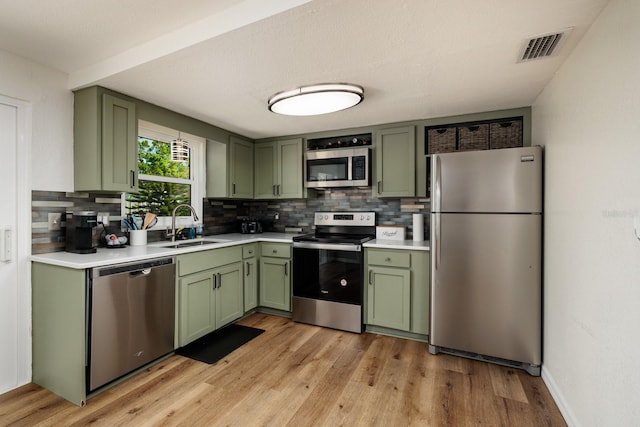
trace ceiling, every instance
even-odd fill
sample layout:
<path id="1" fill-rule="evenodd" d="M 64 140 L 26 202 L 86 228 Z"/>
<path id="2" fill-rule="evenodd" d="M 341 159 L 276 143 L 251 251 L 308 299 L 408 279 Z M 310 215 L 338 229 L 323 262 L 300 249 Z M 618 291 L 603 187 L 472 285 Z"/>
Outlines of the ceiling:
<path id="1" fill-rule="evenodd" d="M 98 0 L 52 0 L 42 1 L 0 0 L 0 48 L 67 73 L 69 90 L 98 84 L 254 139 L 527 106 L 531 105 L 609 0 L 349 0 Z M 348 82 L 364 86 L 365 101 L 351 109 L 315 117 L 284 117 L 267 111 L 267 99 L 274 93 L 303 85 L 327 82 Z M 526 39 L 570 28 L 574 28 L 551 57 L 518 63 Z"/>

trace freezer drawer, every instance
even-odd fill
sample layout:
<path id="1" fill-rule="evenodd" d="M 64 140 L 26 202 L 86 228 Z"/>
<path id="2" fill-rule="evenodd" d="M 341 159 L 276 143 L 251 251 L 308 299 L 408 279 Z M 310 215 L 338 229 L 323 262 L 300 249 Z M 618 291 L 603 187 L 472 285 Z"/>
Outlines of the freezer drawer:
<path id="1" fill-rule="evenodd" d="M 542 220 L 540 215 L 500 214 L 432 214 L 431 222 L 434 239 L 431 255 L 431 320 L 430 345 L 535 365 L 541 364 L 541 230 Z"/>

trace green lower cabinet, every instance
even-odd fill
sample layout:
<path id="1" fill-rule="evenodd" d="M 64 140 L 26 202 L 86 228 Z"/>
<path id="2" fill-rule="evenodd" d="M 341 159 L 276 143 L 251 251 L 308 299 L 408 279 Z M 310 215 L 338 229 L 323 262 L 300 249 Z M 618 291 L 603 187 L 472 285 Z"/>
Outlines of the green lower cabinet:
<path id="1" fill-rule="evenodd" d="M 215 308 L 216 328 L 219 328 L 241 317 L 244 313 L 243 270 L 242 263 L 238 262 L 214 270 L 217 275 L 217 288 L 215 292 Z"/>
<path id="2" fill-rule="evenodd" d="M 290 260 L 282 258 L 261 257 L 260 262 L 260 306 L 287 311 L 291 311 L 291 299 Z"/>
<path id="3" fill-rule="evenodd" d="M 258 244 L 254 243 L 248 244 L 242 246 L 243 268 L 244 302 L 244 311 L 245 313 L 257 307 L 258 303 L 258 272 L 257 268 Z"/>
<path id="4" fill-rule="evenodd" d="M 213 270 L 207 270 L 201 273 L 197 273 L 184 277 L 179 280 L 181 308 L 180 309 L 180 346 L 183 346 L 196 339 L 207 334 L 215 329 L 215 310 L 214 275 Z"/>
<path id="5" fill-rule="evenodd" d="M 258 303 L 258 297 L 257 266 L 256 258 L 250 258 L 243 261 L 244 265 L 244 311 L 247 312 L 257 307 Z"/>
<path id="6" fill-rule="evenodd" d="M 32 381 L 79 406 L 84 406 L 87 399 L 86 389 L 87 385 L 86 374 L 87 337 L 86 322 L 86 274 L 84 269 L 73 269 L 34 262 L 32 266 Z"/>
<path id="7" fill-rule="evenodd" d="M 179 279 L 180 295 L 180 346 L 183 346 L 241 317 L 243 313 L 244 300 L 243 295 L 243 270 L 241 261 L 228 265 L 184 276 Z"/>
<path id="8" fill-rule="evenodd" d="M 410 318 L 411 312 L 410 308 L 411 290 L 411 275 L 409 270 L 401 269 L 378 267 L 370 267 L 368 274 L 369 279 L 368 284 L 368 298 L 367 317 L 370 324 L 402 330 L 410 330 Z"/>
<path id="9" fill-rule="evenodd" d="M 365 290 L 366 319 L 365 323 L 369 325 L 398 330 L 426 338 L 429 333 L 429 311 L 430 307 L 429 282 L 429 251 L 393 249 L 365 248 L 365 256 L 367 284 Z"/>

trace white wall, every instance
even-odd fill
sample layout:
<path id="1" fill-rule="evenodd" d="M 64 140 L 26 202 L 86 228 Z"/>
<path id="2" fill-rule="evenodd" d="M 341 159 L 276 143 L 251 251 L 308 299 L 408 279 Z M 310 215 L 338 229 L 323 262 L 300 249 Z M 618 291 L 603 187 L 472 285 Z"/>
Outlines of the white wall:
<path id="1" fill-rule="evenodd" d="M 1 383 L 8 387 L 20 385 L 29 381 L 31 377 L 31 349 L 30 264 L 29 259 L 31 243 L 31 190 L 73 191 L 73 93 L 66 89 L 68 75 L 40 65 L 4 51 L 0 50 L 0 95 L 24 101 L 24 110 L 29 112 L 23 135 L 18 139 L 26 145 L 18 148 L 17 171 L 18 190 L 17 203 L 9 201 L 5 208 L 15 208 L 17 249 L 16 253 L 17 283 L 1 283 L 8 289 L 13 289 L 15 300 L 8 303 L 16 305 L 16 316 L 3 316 L 9 323 L 0 326 L 4 330 L 17 331 L 17 336 L 3 333 L 3 337 L 13 336 L 12 342 L 0 342 L 4 352 L 17 357 L 16 373 L 5 372 Z M 8 158 L 4 161 L 17 161 Z"/>
<path id="2" fill-rule="evenodd" d="M 618 426 L 637 425 L 640 420 L 640 371 L 637 366 L 640 353 L 640 241 L 634 236 L 633 217 L 640 214 L 640 0 L 612 0 L 597 19 L 579 45 L 533 105 L 533 144 L 545 145 L 545 221 L 544 336 L 543 377 L 554 394 L 570 425 Z"/>
<path id="3" fill-rule="evenodd" d="M 7 52 L 0 50 L 0 94 L 29 102 L 32 107 L 32 188 L 36 190 L 61 191 L 73 191 L 73 94 L 67 87 L 68 74 L 43 66 Z"/>

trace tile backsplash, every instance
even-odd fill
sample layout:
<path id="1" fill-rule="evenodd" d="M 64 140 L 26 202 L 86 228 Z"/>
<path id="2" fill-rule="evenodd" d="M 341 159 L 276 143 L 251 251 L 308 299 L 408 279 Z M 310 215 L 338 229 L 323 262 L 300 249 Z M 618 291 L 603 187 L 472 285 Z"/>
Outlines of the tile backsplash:
<path id="1" fill-rule="evenodd" d="M 412 238 L 413 220 L 411 216 L 415 213 L 423 213 L 425 217 L 425 237 L 429 236 L 429 199 L 419 198 L 411 198 L 379 199 L 371 196 L 371 189 L 332 189 L 319 193 L 317 198 L 285 200 L 248 201 L 232 200 L 220 200 L 212 199 L 204 203 L 206 231 L 211 233 L 239 231 L 241 219 L 248 217 L 257 219 L 262 223 L 264 231 L 284 232 L 286 227 L 301 228 L 304 233 L 312 232 L 314 213 L 318 211 L 371 211 L 376 212 L 376 225 L 406 226 L 407 231 L 406 235 L 408 239 Z"/>
<path id="2" fill-rule="evenodd" d="M 429 199 L 419 198 L 379 199 L 371 196 L 371 189 L 332 189 L 318 193 L 316 198 L 304 199 L 260 201 L 256 200 L 204 199 L 203 217 L 204 231 L 205 235 L 239 232 L 241 219 L 250 217 L 261 221 L 264 231 L 284 232 L 286 227 L 301 228 L 305 234 L 313 231 L 313 216 L 316 211 L 376 211 L 376 224 L 403 226 L 407 228 L 406 239 L 412 238 L 412 213 L 425 213 L 425 238 L 429 237 Z M 88 210 L 107 213 L 111 224 L 108 228 L 109 232 L 120 231 L 119 226 L 121 219 L 120 194 L 32 191 L 32 253 L 37 254 L 51 252 L 64 251 L 65 241 L 65 212 L 70 211 L 81 211 Z M 158 241 L 164 238 L 162 230 L 148 232 L 148 241 Z M 54 224 L 54 229 L 49 229 L 49 218 L 55 219 L 58 214 L 61 218 L 60 223 Z M 96 227 L 94 235 L 94 243 L 98 243 L 102 231 L 102 227 Z"/>

